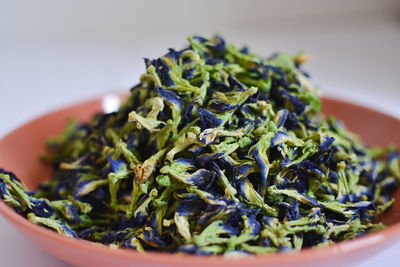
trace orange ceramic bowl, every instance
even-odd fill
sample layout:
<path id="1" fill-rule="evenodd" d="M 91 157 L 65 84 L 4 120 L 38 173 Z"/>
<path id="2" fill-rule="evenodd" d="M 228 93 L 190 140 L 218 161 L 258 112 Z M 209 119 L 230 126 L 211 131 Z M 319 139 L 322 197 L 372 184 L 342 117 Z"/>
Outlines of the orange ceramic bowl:
<path id="1" fill-rule="evenodd" d="M 300 252 L 294 252 L 236 258 L 225 258 L 221 256 L 197 256 L 150 252 L 142 254 L 132 250 L 124 249 L 117 250 L 101 245 L 81 240 L 66 237 L 29 222 L 0 200 L 0 211 L 5 218 L 30 240 L 49 253 L 72 265 L 97 267 L 108 266 L 170 266 L 178 267 L 199 266 L 218 267 L 227 266 L 232 267 L 253 266 L 319 266 L 324 265 L 341 266 L 359 262 L 368 257 L 375 254 L 395 242 L 400 234 L 400 201 L 396 201 L 391 210 L 383 216 L 381 221 L 388 226 L 385 230 L 367 235 L 353 240 L 339 243 L 323 248 L 316 248 L 306 249 Z M 83 121 L 90 119 L 94 113 L 101 111 L 101 98 L 65 108 L 41 117 L 17 129 L 0 140 L 0 166 L 12 171 L 26 184 L 29 189 L 34 189 L 42 182 L 50 178 L 52 171 L 50 167 L 42 163 L 39 158 L 45 151 L 45 142 L 48 138 L 61 132 L 68 119 L 73 117 Z M 329 98 L 324 98 L 324 114 L 333 114 L 346 123 L 351 130 L 361 135 L 363 140 L 370 145 L 386 145 L 392 142 L 400 148 L 400 120 L 371 109 L 342 101 Z M 400 199 L 400 189 L 395 192 L 395 198 Z"/>

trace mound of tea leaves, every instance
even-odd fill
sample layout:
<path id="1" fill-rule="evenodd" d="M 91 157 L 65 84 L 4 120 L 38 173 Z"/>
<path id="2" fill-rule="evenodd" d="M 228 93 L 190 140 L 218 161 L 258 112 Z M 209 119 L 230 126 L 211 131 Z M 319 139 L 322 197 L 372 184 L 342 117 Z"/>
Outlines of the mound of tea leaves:
<path id="1" fill-rule="evenodd" d="M 128 100 L 117 112 L 97 115 L 88 123 L 70 122 L 63 133 L 49 142 L 52 153 L 46 157 L 55 167 L 55 177 L 32 193 L 10 172 L 2 170 L 0 176 L 0 193 L 3 200 L 32 222 L 52 229 L 62 234 L 112 246 L 130 248 L 140 251 L 152 250 L 198 254 L 265 253 L 325 245 L 352 238 L 381 229 L 383 225 L 373 223 L 375 218 L 390 207 L 394 200 L 389 195 L 400 179 L 399 158 L 395 148 L 369 149 L 332 117 L 325 118 L 319 114 L 321 104 L 316 90 L 300 67 L 309 58 L 303 54 L 296 55 L 276 54 L 266 60 L 245 48 L 240 49 L 228 44 L 219 36 L 209 39 L 195 36 L 189 38 L 189 47 L 178 51 L 171 48 L 166 55 L 153 60 L 145 59 L 146 71 L 140 78 L 140 83 L 131 90 Z"/>

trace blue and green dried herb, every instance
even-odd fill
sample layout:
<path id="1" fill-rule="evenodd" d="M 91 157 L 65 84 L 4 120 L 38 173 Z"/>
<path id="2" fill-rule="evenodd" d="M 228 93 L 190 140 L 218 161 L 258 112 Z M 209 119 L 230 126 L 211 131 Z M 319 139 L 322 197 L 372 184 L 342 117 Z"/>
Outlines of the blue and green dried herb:
<path id="1" fill-rule="evenodd" d="M 325 118 L 319 113 L 321 106 L 317 90 L 300 67 L 309 58 L 305 55 L 276 54 L 266 60 L 245 48 L 239 49 L 227 43 L 218 35 L 210 39 L 194 36 L 189 38 L 189 46 L 179 51 L 172 49 L 165 55 L 153 60 L 145 59 L 146 72 L 141 76 L 139 84 L 132 88 L 128 100 L 117 112 L 96 115 L 89 123 L 70 122 L 61 136 L 49 140 L 48 144 L 52 151 L 46 158 L 55 168 L 55 176 L 32 193 L 10 172 L 0 170 L 0 197 L 30 221 L 71 237 L 80 238 L 117 247 L 135 249 L 141 252 L 149 250 L 195 254 L 259 254 L 321 246 L 352 238 L 384 228 L 382 224 L 375 222 L 379 215 L 388 209 L 394 200 L 389 196 L 400 180 L 399 153 L 393 148 L 367 148 L 338 121 L 331 117 Z"/>

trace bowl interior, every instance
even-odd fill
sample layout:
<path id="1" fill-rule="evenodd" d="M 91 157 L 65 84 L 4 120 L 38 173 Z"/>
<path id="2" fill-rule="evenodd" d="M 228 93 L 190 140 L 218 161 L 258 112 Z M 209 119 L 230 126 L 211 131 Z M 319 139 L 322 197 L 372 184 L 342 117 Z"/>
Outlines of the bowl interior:
<path id="1" fill-rule="evenodd" d="M 101 112 L 101 99 L 94 100 L 68 107 L 41 117 L 28 123 L 14 131 L 0 140 L 0 167 L 13 171 L 27 186 L 31 190 L 35 189 L 40 183 L 50 178 L 52 173 L 51 167 L 45 164 L 39 159 L 46 151 L 45 141 L 50 137 L 59 134 L 63 129 L 69 119 L 74 118 L 80 121 L 87 121 L 96 113 Z M 370 109 L 353 104 L 329 98 L 323 98 L 323 113 L 334 115 L 345 123 L 350 130 L 360 135 L 362 140 L 369 145 L 376 145 L 385 146 L 389 144 L 393 144 L 400 148 L 400 120 Z M 384 223 L 389 226 L 400 222 L 400 201 L 396 201 L 393 207 L 379 219 Z M 0 211 L 4 214 L 14 212 L 10 209 L 7 209 L 0 205 Z M 394 191 L 394 198 L 400 199 L 400 190 Z M 332 252 L 330 255 L 339 253 L 331 248 Z M 303 251 L 301 254 L 306 255 Z"/>

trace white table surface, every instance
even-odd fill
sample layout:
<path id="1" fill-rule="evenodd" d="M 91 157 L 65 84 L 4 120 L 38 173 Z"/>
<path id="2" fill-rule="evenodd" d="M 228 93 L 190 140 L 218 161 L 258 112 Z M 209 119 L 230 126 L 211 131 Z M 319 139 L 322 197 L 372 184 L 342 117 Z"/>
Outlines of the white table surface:
<path id="1" fill-rule="evenodd" d="M 111 91 L 125 91 L 138 80 L 139 75 L 143 72 L 142 56 L 154 57 L 165 52 L 165 47 L 182 47 L 186 33 L 178 32 L 174 34 L 161 34 L 156 37 L 151 35 L 137 34 L 132 37 L 126 37 L 115 39 L 106 39 L 101 37 L 81 37 L 73 39 L 64 39 L 60 37 L 50 39 L 0 40 L 0 137 L 23 123 L 53 109 Z M 348 99 L 386 112 L 399 118 L 400 82 L 400 25 L 397 20 L 373 19 L 349 24 L 345 21 L 336 21 L 324 26 L 313 25 L 282 28 L 279 32 L 263 32 L 262 29 L 254 28 L 250 31 L 226 29 L 227 39 L 239 44 L 247 43 L 255 50 L 266 55 L 276 50 L 293 52 L 302 49 L 314 55 L 314 61 L 304 66 L 312 75 L 314 82 L 321 86 L 323 93 Z M 22 266 L 39 267 L 47 267 L 68 266 L 42 251 L 19 234 L 10 224 L 0 217 L 0 265 L 10 267 Z M 398 260 L 399 243 L 389 249 L 359 264 L 358 266 L 395 266 Z"/>

